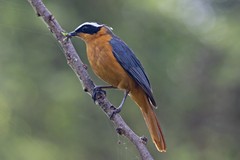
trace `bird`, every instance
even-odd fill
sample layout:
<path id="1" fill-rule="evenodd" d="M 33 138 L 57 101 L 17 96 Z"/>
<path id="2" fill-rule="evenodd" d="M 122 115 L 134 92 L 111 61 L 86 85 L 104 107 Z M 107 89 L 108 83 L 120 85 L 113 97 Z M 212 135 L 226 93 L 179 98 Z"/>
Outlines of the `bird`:
<path id="1" fill-rule="evenodd" d="M 73 31 L 68 33 L 67 36 L 68 38 L 77 37 L 81 39 L 85 42 L 88 60 L 93 71 L 98 77 L 110 85 L 97 86 L 94 88 L 93 95 L 99 90 L 112 88 L 119 89 L 124 91 L 124 96 L 118 108 L 116 108 L 116 113 L 120 112 L 125 101 L 128 95 L 129 95 L 134 102 L 138 105 L 141 111 L 151 136 L 152 140 L 156 147 L 159 152 L 166 152 L 166 145 L 162 130 L 159 123 L 156 115 L 154 109 L 157 105 L 153 95 L 152 89 L 148 78 L 141 63 L 126 43 L 113 33 L 113 29 L 105 24 L 94 22 L 85 22 L 80 25 Z"/>

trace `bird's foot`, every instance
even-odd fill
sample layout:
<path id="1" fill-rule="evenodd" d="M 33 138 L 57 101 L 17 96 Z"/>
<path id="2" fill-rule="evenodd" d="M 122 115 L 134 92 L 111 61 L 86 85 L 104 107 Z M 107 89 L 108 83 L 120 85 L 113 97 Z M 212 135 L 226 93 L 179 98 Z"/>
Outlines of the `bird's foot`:
<path id="1" fill-rule="evenodd" d="M 101 98 L 106 96 L 106 91 L 102 90 L 102 88 L 100 87 L 96 87 L 98 86 L 94 87 L 92 97 L 93 101 L 96 102 L 96 100 L 100 99 Z"/>
<path id="2" fill-rule="evenodd" d="M 117 108 L 116 108 L 113 106 L 112 105 L 113 110 L 110 116 L 109 117 L 111 121 L 115 115 L 121 112 L 122 107 L 121 106 Z"/>

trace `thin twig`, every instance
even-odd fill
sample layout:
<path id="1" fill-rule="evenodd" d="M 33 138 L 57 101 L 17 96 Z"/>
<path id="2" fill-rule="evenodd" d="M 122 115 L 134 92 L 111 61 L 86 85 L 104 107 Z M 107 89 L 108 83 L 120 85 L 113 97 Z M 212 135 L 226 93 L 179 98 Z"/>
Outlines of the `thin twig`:
<path id="1" fill-rule="evenodd" d="M 87 72 L 86 67 L 82 62 L 77 53 L 70 40 L 65 41 L 65 36 L 61 35 L 64 31 L 51 13 L 46 7 L 41 0 L 28 0 L 36 12 L 37 16 L 42 17 L 43 20 L 49 29 L 60 44 L 63 49 L 68 65 L 70 66 L 77 76 L 79 80 L 80 80 L 84 90 L 92 96 L 93 91 L 94 87 L 95 86 L 88 73 Z M 128 125 L 127 125 L 119 114 L 114 114 L 111 120 L 113 122 L 116 129 L 117 133 L 123 135 L 129 139 L 136 147 L 140 155 L 143 160 L 153 160 L 153 159 L 146 147 L 145 144 L 144 140 L 135 134 Z M 105 96 L 101 96 L 96 100 L 97 104 L 101 107 L 105 114 L 109 117 L 113 114 L 114 108 L 113 106 L 108 100 Z"/>

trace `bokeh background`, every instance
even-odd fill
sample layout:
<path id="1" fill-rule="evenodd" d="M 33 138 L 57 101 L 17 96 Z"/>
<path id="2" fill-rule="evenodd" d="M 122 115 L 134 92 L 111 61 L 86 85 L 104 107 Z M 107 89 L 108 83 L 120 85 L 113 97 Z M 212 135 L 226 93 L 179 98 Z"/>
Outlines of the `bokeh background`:
<path id="1" fill-rule="evenodd" d="M 95 21 L 107 24 L 113 28 L 115 33 L 123 39 L 133 50 L 144 66 L 151 82 L 155 97 L 159 107 L 156 111 L 166 138 L 168 149 L 167 153 L 159 154 L 150 140 L 147 146 L 155 159 L 182 160 L 200 160 L 204 159 L 219 160 L 236 160 L 240 159 L 240 64 L 240 0 L 149 0 L 145 1 L 133 0 L 104 0 L 100 1 L 92 0 L 44 0 L 46 5 L 66 31 L 71 31 L 84 21 Z M 75 75 L 68 65 L 60 47 L 40 18 L 38 18 L 29 4 L 26 0 L 0 0 L 0 160 L 67 160 L 89 160 L 93 159 L 102 160 L 136 160 L 140 158 L 133 145 L 123 137 L 117 135 L 112 124 L 98 106 L 94 105 L 90 96 L 83 92 L 82 87 Z M 150 137 L 138 108 L 129 98 L 121 114 L 126 121 L 137 134 Z M 84 62 L 88 64 L 86 57 L 84 43 L 78 39 L 72 39 L 74 44 Z M 122 97 L 122 93 L 118 91 L 108 91 L 109 98 L 113 104 L 118 105 Z M 96 84 L 103 84 L 92 72 L 89 66 L 89 72 Z"/>

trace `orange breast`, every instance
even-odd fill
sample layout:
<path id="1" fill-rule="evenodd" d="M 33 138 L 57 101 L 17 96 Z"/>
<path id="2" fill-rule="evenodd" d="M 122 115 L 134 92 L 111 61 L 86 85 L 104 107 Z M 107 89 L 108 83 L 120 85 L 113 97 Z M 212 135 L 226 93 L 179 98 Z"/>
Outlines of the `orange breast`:
<path id="1" fill-rule="evenodd" d="M 120 89 L 125 89 L 129 90 L 136 85 L 134 81 L 132 79 L 125 71 L 117 61 L 112 52 L 112 48 L 109 43 L 110 38 L 112 37 L 109 35 L 102 35 L 102 36 L 95 39 L 86 43 L 87 45 L 87 53 L 88 59 L 93 70 L 96 75 L 106 82 Z"/>

